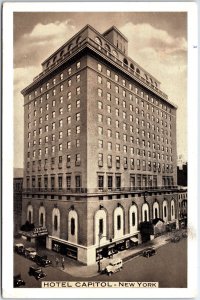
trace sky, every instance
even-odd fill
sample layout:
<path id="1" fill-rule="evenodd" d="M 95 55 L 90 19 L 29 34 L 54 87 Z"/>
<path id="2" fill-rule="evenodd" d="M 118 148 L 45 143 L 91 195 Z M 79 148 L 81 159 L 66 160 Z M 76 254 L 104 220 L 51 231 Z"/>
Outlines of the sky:
<path id="1" fill-rule="evenodd" d="M 183 160 L 187 160 L 187 50 L 187 14 L 183 12 L 137 12 L 103 13 L 99 12 L 89 13 L 82 12 L 62 13 L 15 12 L 13 23 L 13 56 L 14 78 L 14 95 L 13 99 L 14 103 L 14 167 L 19 168 L 23 168 L 23 147 L 24 143 L 23 130 L 24 123 L 23 106 L 24 101 L 20 91 L 33 81 L 33 78 L 41 72 L 41 63 L 52 53 L 87 24 L 89 24 L 101 33 L 114 25 L 129 39 L 128 54 L 131 58 L 145 69 L 161 82 L 161 90 L 167 94 L 170 101 L 178 106 L 177 115 L 177 154 L 182 155 Z"/>

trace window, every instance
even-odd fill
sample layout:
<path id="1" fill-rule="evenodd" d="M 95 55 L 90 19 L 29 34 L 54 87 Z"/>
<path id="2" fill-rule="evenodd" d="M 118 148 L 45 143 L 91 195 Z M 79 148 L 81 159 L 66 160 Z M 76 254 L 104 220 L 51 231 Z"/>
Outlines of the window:
<path id="1" fill-rule="evenodd" d="M 107 158 L 107 163 L 108 167 L 112 167 L 112 155 L 108 155 Z"/>
<path id="2" fill-rule="evenodd" d="M 80 108 L 80 100 L 77 100 L 76 103 L 76 107 L 79 108 Z"/>
<path id="3" fill-rule="evenodd" d="M 101 97 L 102 97 L 103 92 L 101 88 L 100 90 L 98 87 L 98 96 Z"/>
<path id="4" fill-rule="evenodd" d="M 117 119 L 115 123 L 116 124 L 116 128 L 119 128 L 119 121 Z"/>
<path id="5" fill-rule="evenodd" d="M 62 127 L 63 125 L 63 120 L 59 120 L 59 127 Z"/>
<path id="6" fill-rule="evenodd" d="M 124 89 L 122 92 L 123 97 L 126 97 L 126 91 Z"/>
<path id="7" fill-rule="evenodd" d="M 79 134 L 80 134 L 80 126 L 76 126 L 76 133 Z"/>
<path id="8" fill-rule="evenodd" d="M 123 152 L 126 153 L 127 153 L 127 146 L 125 144 L 123 147 Z"/>
<path id="9" fill-rule="evenodd" d="M 98 109 L 103 109 L 103 103 L 100 101 L 98 101 Z"/>
<path id="10" fill-rule="evenodd" d="M 127 130 L 127 124 L 125 123 L 123 123 L 123 130 Z"/>
<path id="11" fill-rule="evenodd" d="M 111 113 L 111 106 L 109 105 L 107 105 L 107 112 L 110 113 Z"/>
<path id="12" fill-rule="evenodd" d="M 103 128 L 102 127 L 98 127 L 98 133 L 99 135 L 103 135 Z"/>
<path id="13" fill-rule="evenodd" d="M 98 188 L 101 190 L 103 190 L 104 184 L 104 176 L 100 175 L 98 177 Z"/>
<path id="14" fill-rule="evenodd" d="M 80 113 L 77 113 L 76 116 L 76 121 L 80 121 Z"/>
<path id="15" fill-rule="evenodd" d="M 98 64 L 98 71 L 102 72 L 100 71 L 102 71 L 102 67 L 101 64 Z"/>
<path id="16" fill-rule="evenodd" d="M 67 124 L 71 124 L 71 116 L 70 116 L 68 117 L 67 118 Z"/>
<path id="17" fill-rule="evenodd" d="M 99 234 L 103 234 L 103 219 L 99 219 Z"/>
<path id="18" fill-rule="evenodd" d="M 70 112 L 71 110 L 71 104 L 68 104 L 67 107 L 67 111 Z"/>
<path id="19" fill-rule="evenodd" d="M 112 136 L 112 132 L 109 128 L 107 131 L 107 136 L 110 138 Z"/>
<path id="20" fill-rule="evenodd" d="M 120 230 L 121 228 L 121 216 L 119 215 L 117 215 L 117 230 Z"/>
<path id="21" fill-rule="evenodd" d="M 77 87 L 76 90 L 76 94 L 79 95 L 80 95 L 80 87 Z"/>
<path id="22" fill-rule="evenodd" d="M 48 125 L 46 125 L 45 128 L 45 132 L 48 132 Z"/>
<path id="23" fill-rule="evenodd" d="M 99 166 L 103 166 L 103 155 L 104 154 L 100 153 L 98 155 L 98 164 Z"/>
<path id="24" fill-rule="evenodd" d="M 102 84 L 102 77 L 98 75 L 98 83 L 101 84 Z"/>
<path id="25" fill-rule="evenodd" d="M 63 113 L 63 108 L 60 108 L 59 110 L 59 114 L 62 115 Z"/>
<path id="26" fill-rule="evenodd" d="M 71 129 L 67 129 L 67 136 L 71 136 Z"/>
<path id="27" fill-rule="evenodd" d="M 107 125 L 109 125 L 110 127 L 111 123 L 111 118 L 109 116 L 107 119 Z"/>
<path id="28" fill-rule="evenodd" d="M 119 98 L 117 97 L 115 97 L 115 101 L 116 105 L 119 105 Z"/>
<path id="29" fill-rule="evenodd" d="M 71 149 L 71 142 L 69 142 L 71 141 L 67 142 L 67 149 Z"/>
<path id="30" fill-rule="evenodd" d="M 103 115 L 99 114 L 98 115 L 98 122 L 103 122 Z"/>
<path id="31" fill-rule="evenodd" d="M 110 89 L 111 89 L 111 82 L 109 81 L 107 81 L 107 88 Z"/>
<path id="32" fill-rule="evenodd" d="M 72 79 L 68 80 L 68 87 L 72 86 L 71 85 L 71 80 Z"/>
<path id="33" fill-rule="evenodd" d="M 120 151 L 120 144 L 116 144 L 116 151 Z"/>
<path id="34" fill-rule="evenodd" d="M 76 154 L 75 158 L 76 164 L 77 162 L 80 163 L 81 159 L 80 154 Z"/>
<path id="35" fill-rule="evenodd" d="M 78 174 L 78 176 L 75 176 L 75 180 L 76 188 L 80 188 L 81 186 L 81 178 Z"/>
<path id="36" fill-rule="evenodd" d="M 119 79 L 118 74 L 117 76 L 115 73 L 115 81 L 117 81 L 118 83 Z"/>
<path id="37" fill-rule="evenodd" d="M 71 235 L 74 235 L 75 233 L 75 219 L 73 218 L 71 218 Z"/>
<path id="38" fill-rule="evenodd" d="M 110 70 L 108 70 L 108 68 L 106 72 L 107 76 L 109 76 L 110 78 L 111 74 Z"/>
<path id="39" fill-rule="evenodd" d="M 57 215 L 54 215 L 54 230 L 57 231 L 58 227 L 58 219 Z"/>
<path id="40" fill-rule="evenodd" d="M 107 93 L 107 100 L 110 101 L 111 101 L 111 94 Z"/>
<path id="41" fill-rule="evenodd" d="M 110 142 L 108 142 L 108 150 L 111 151 L 112 149 L 112 143 Z"/>
<path id="42" fill-rule="evenodd" d="M 72 97 L 72 94 L 73 93 L 69 92 L 67 94 L 67 98 L 69 101 Z"/>
<path id="43" fill-rule="evenodd" d="M 66 184 L 68 191 L 71 187 L 71 176 L 66 176 Z"/>
<path id="44" fill-rule="evenodd" d="M 115 115 L 118 116 L 119 116 L 119 109 L 115 109 Z"/>
<path id="45" fill-rule="evenodd" d="M 80 147 L 80 140 L 78 139 L 76 139 L 76 146 L 77 148 Z"/>
<path id="46" fill-rule="evenodd" d="M 60 103 L 63 103 L 63 96 L 61 96 L 60 99 Z"/>
<path id="47" fill-rule="evenodd" d="M 80 62 L 77 62 L 76 67 L 78 70 L 80 67 Z"/>
<path id="48" fill-rule="evenodd" d="M 45 154 L 48 154 L 48 147 L 46 147 L 45 150 Z"/>
<path id="49" fill-rule="evenodd" d="M 55 146 L 52 146 L 52 153 L 55 153 Z"/>
<path id="50" fill-rule="evenodd" d="M 103 148 L 103 140 L 98 140 L 98 146 L 100 149 Z"/>
<path id="51" fill-rule="evenodd" d="M 135 226 L 136 222 L 134 221 L 136 221 L 135 214 L 136 213 L 132 212 L 132 226 Z"/>
<path id="52" fill-rule="evenodd" d="M 119 93 L 119 87 L 117 86 L 115 86 L 115 92 L 118 93 Z"/>
<path id="53" fill-rule="evenodd" d="M 55 123 L 56 122 L 52 123 L 52 130 L 55 130 Z"/>
<path id="54" fill-rule="evenodd" d="M 123 112 L 123 119 L 126 119 L 126 112 Z"/>
<path id="55" fill-rule="evenodd" d="M 58 176 L 58 186 L 59 190 L 62 190 L 62 183 L 63 179 L 62 176 Z"/>

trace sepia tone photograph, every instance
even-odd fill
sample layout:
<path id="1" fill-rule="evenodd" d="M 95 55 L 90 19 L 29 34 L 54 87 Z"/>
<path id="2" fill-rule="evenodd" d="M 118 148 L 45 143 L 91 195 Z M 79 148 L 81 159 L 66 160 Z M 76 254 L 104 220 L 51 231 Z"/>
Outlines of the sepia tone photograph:
<path id="1" fill-rule="evenodd" d="M 13 232 L 13 287 L 17 289 L 40 288 L 112 288 L 188 288 L 188 263 L 187 172 L 188 168 L 187 133 L 188 19 L 188 11 L 154 12 L 116 12 L 112 11 L 96 12 L 46 12 L 18 11 L 13 13 Z"/>

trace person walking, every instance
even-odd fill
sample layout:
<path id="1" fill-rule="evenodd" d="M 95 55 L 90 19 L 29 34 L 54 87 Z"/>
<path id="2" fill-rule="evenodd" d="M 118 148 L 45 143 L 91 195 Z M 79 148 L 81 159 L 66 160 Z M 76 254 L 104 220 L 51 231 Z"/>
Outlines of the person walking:
<path id="1" fill-rule="evenodd" d="M 62 265 L 63 271 L 65 268 L 65 261 L 63 256 L 62 258 Z"/>
<path id="2" fill-rule="evenodd" d="M 56 261 L 55 259 L 56 263 L 56 267 L 58 267 L 59 263 L 59 260 L 56 256 Z"/>

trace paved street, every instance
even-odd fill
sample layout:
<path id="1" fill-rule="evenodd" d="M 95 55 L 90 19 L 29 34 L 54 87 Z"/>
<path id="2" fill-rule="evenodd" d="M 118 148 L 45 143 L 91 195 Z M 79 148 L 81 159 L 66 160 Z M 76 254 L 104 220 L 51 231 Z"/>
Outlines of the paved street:
<path id="1" fill-rule="evenodd" d="M 110 277 L 106 275 L 100 275 L 88 278 L 74 277 L 59 269 L 52 267 L 43 268 L 44 272 L 47 273 L 46 280 L 51 281 L 63 281 L 127 281 L 158 281 L 160 287 L 187 287 L 187 239 L 183 239 L 178 243 L 169 243 L 159 248 L 157 254 L 149 258 L 139 257 L 134 258 L 125 263 L 122 271 L 114 274 Z M 33 262 L 19 255 L 15 254 L 15 273 L 20 272 L 26 283 L 26 287 L 41 287 L 41 282 L 36 280 L 35 278 L 28 275 L 28 270 L 29 266 L 34 264 Z"/>

